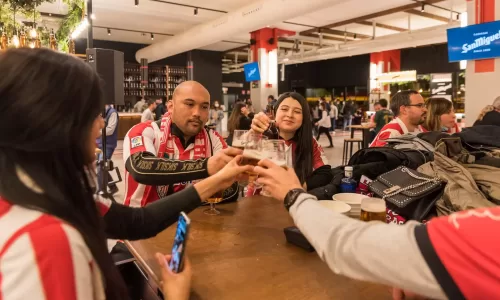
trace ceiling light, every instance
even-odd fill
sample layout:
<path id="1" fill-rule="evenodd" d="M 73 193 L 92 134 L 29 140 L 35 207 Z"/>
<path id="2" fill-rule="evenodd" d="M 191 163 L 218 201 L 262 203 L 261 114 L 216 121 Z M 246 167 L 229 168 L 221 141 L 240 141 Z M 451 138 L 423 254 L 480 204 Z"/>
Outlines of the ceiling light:
<path id="1" fill-rule="evenodd" d="M 151 40 L 154 40 L 154 35 L 155 34 L 151 33 Z"/>
<path id="2" fill-rule="evenodd" d="M 108 28 L 107 31 L 109 37 L 111 34 L 111 29 Z"/>
<path id="3" fill-rule="evenodd" d="M 422 93 L 423 91 L 423 89 L 419 89 L 419 93 Z"/>
<path id="4" fill-rule="evenodd" d="M 194 8 L 194 14 L 195 16 L 198 15 L 198 8 Z"/>
<path id="5" fill-rule="evenodd" d="M 425 4 L 423 3 L 421 8 L 421 12 L 425 12 Z"/>
<path id="6" fill-rule="evenodd" d="M 391 91 L 386 92 L 390 95 L 391 93 Z"/>
<path id="7" fill-rule="evenodd" d="M 91 17 L 92 20 L 95 20 L 96 18 L 95 14 L 93 12 L 90 17 Z"/>
<path id="8" fill-rule="evenodd" d="M 135 0 L 135 6 L 138 6 L 139 4 L 139 0 Z"/>

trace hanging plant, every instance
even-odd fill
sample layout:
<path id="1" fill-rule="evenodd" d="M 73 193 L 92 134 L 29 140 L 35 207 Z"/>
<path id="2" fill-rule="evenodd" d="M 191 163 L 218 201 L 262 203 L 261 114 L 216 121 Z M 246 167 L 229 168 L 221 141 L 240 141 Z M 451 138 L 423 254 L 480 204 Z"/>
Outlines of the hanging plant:
<path id="1" fill-rule="evenodd" d="M 58 41 L 58 47 L 60 51 L 68 52 L 69 46 L 70 35 L 82 20 L 82 18 L 84 15 L 85 4 L 83 0 L 64 0 L 62 1 L 70 7 L 68 13 L 61 22 L 59 29 L 56 33 L 56 37 Z"/>

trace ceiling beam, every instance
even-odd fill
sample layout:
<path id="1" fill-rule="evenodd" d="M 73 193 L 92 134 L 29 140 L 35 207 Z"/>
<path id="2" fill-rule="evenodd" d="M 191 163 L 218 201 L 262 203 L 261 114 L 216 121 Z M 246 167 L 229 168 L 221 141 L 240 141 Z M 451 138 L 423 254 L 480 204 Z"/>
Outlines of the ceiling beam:
<path id="1" fill-rule="evenodd" d="M 376 27 L 390 30 L 399 32 L 403 32 L 407 31 L 407 29 L 395 26 L 385 24 L 377 23 L 376 22 Z M 355 23 L 368 26 L 373 26 L 373 22 L 369 21 L 360 21 Z"/>
<path id="2" fill-rule="evenodd" d="M 370 14 L 354 18 L 325 25 L 320 27 L 325 28 L 333 28 L 343 26 L 361 21 L 366 21 L 364 20 L 372 19 L 388 15 L 421 7 L 422 3 L 428 4 L 432 4 L 444 1 L 445 0 L 427 0 L 422 2 L 418 2 L 401 6 Z M 318 29 L 311 29 L 301 32 L 308 34 L 315 32 Z"/>
<path id="3" fill-rule="evenodd" d="M 438 21 L 446 23 L 447 23 L 451 20 L 448 18 L 444 17 L 426 12 L 423 12 L 419 10 L 413 9 L 409 10 L 407 10 L 404 12 L 411 14 L 423 17 L 432 19 Z"/>
<path id="4" fill-rule="evenodd" d="M 318 33 L 319 32 L 327 34 L 340 36 L 342 37 L 345 35 L 350 38 L 355 38 L 355 36 L 362 39 L 365 38 L 370 38 L 372 37 L 368 35 L 351 32 L 339 30 L 332 29 L 326 28 L 322 28 L 318 29 Z"/>
<path id="5" fill-rule="evenodd" d="M 323 39 L 328 40 L 344 42 L 345 40 L 342 38 L 327 36 L 323 35 Z M 317 34 L 309 33 L 301 33 L 298 35 L 302 36 L 318 38 L 318 42 L 319 40 L 319 36 Z"/>

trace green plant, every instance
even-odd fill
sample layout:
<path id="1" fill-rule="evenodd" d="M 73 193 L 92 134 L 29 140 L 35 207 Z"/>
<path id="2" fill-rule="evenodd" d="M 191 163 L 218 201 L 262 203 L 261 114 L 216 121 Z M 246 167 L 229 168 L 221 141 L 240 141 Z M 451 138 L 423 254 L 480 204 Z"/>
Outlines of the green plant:
<path id="1" fill-rule="evenodd" d="M 56 37 L 58 41 L 58 47 L 60 51 L 68 52 L 70 36 L 73 31 L 78 25 L 81 22 L 84 15 L 85 4 L 83 0 L 63 0 L 69 7 L 68 13 L 62 21 L 61 21 L 59 29 L 56 33 Z"/>

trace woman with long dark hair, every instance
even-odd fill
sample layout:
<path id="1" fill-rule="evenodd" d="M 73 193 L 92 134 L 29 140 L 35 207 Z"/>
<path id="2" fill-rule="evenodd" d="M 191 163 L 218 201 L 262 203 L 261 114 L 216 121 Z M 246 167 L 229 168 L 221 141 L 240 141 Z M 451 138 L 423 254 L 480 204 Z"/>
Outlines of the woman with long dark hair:
<path id="1" fill-rule="evenodd" d="M 420 125 L 419 129 L 423 132 L 436 131 L 450 133 L 455 133 L 460 132 L 460 128 L 458 126 L 452 102 L 445 98 L 429 98 L 426 103 L 427 113 L 426 118 L 424 124 Z"/>
<path id="2" fill-rule="evenodd" d="M 95 159 L 95 142 L 105 124 L 100 114 L 104 106 L 103 96 L 99 77 L 87 64 L 73 57 L 45 49 L 30 49 L 22 48 L 9 50 L 0 55 L 0 74 L 9 74 L 0 78 L 0 126 L 3 136 L 0 142 L 0 235 L 0 248 L 1 278 L 0 295 L 7 299 L 25 294 L 35 298 L 58 299 L 128 299 L 127 290 L 108 252 L 103 221 L 97 208 L 102 210 L 102 203 L 94 200 L 93 179 L 96 173 L 89 167 Z M 207 179 L 195 184 L 191 192 L 199 198 L 185 201 L 194 209 L 200 200 L 211 195 L 222 186 L 230 184 L 225 176 L 234 176 L 243 169 L 237 166 L 237 157 L 213 177 L 218 179 Z M 144 213 L 145 209 L 134 209 L 120 210 L 121 205 L 113 203 L 104 209 L 118 216 L 131 211 Z M 113 230 L 115 235 L 130 236 L 127 227 L 129 223 Z M 168 278 L 175 276 L 190 276 L 190 269 L 184 274 L 167 273 Z M 189 277 L 185 285 L 175 289 L 189 289 Z M 202 191 L 214 185 L 218 187 L 206 193 Z M 172 219 L 170 215 L 161 221 L 165 223 Z M 170 291 L 165 283 L 164 290 L 168 296 Z M 165 199 L 157 203 L 167 203 Z M 106 234 L 109 229 L 106 222 Z"/>
<path id="3" fill-rule="evenodd" d="M 247 105 L 243 102 L 237 102 L 234 107 L 231 115 L 228 120 L 228 129 L 229 135 L 226 141 L 228 145 L 232 146 L 232 140 L 233 134 L 235 130 L 250 130 L 251 126 L 251 120 L 249 117 L 250 110 L 249 112 Z"/>
<path id="4" fill-rule="evenodd" d="M 281 95 L 277 101 L 275 108 L 276 124 L 279 130 L 280 139 L 284 139 L 292 155 L 292 164 L 297 175 L 301 183 L 309 189 L 313 189 L 328 184 L 332 178 L 331 169 L 325 156 L 322 149 L 314 139 L 312 135 L 312 125 L 310 121 L 310 114 L 309 105 L 301 94 L 294 92 L 288 92 Z M 264 113 L 260 113 L 254 116 L 252 123 L 252 131 L 263 133 L 269 126 L 270 120 Z"/>

